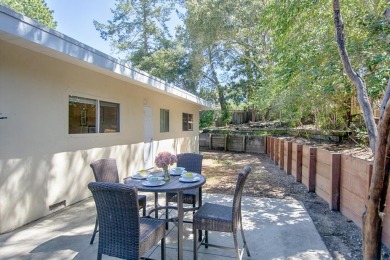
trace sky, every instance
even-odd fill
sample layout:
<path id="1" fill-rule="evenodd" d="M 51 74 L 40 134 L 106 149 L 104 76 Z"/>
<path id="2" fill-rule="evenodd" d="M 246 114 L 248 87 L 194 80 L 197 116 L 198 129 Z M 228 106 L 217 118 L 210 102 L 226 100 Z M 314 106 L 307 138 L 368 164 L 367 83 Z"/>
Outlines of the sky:
<path id="1" fill-rule="evenodd" d="M 111 20 L 113 16 L 110 10 L 115 8 L 115 0 L 45 0 L 49 9 L 54 10 L 53 16 L 55 21 L 57 21 L 57 26 L 56 30 L 83 43 L 111 56 L 118 58 L 124 57 L 124 54 L 116 54 L 111 51 L 109 41 L 106 41 L 100 38 L 100 34 L 95 28 L 93 24 L 93 20 L 97 20 L 98 22 L 107 23 L 107 20 Z M 167 25 L 173 29 L 177 24 L 181 23 L 176 15 L 172 15 L 171 20 Z"/>
<path id="2" fill-rule="evenodd" d="M 107 0 L 45 0 L 49 9 L 54 10 L 53 16 L 55 21 L 57 21 L 57 26 L 56 30 L 79 41 L 96 49 L 114 57 L 119 58 L 119 55 L 112 53 L 110 49 L 109 41 L 105 41 L 100 37 L 100 33 L 96 30 L 93 24 L 93 20 L 105 23 L 113 17 L 110 8 L 115 8 L 115 1 Z"/>

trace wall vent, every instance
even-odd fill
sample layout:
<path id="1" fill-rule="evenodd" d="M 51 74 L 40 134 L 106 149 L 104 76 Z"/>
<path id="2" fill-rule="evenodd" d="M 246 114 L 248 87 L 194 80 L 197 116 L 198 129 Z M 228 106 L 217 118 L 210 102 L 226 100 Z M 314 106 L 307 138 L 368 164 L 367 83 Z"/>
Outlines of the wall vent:
<path id="1" fill-rule="evenodd" d="M 66 200 L 63 200 L 63 201 L 53 204 L 49 206 L 49 211 L 52 211 L 57 210 L 66 206 Z"/>

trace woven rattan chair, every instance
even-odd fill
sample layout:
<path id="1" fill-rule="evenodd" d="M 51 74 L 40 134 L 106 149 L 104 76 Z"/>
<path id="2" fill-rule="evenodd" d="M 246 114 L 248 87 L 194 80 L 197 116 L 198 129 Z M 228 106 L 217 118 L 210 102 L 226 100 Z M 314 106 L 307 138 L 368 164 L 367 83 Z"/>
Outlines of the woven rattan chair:
<path id="1" fill-rule="evenodd" d="M 248 166 L 246 166 L 241 173 L 239 173 L 235 190 L 232 206 L 227 206 L 210 203 L 206 203 L 200 207 L 200 209 L 193 215 L 193 235 L 194 259 L 197 259 L 197 251 L 200 246 L 204 244 L 207 249 L 210 246 L 222 248 L 230 248 L 223 246 L 208 243 L 208 231 L 228 232 L 233 234 L 235 248 L 234 248 L 237 254 L 237 259 L 241 259 L 245 249 L 249 257 L 250 253 L 245 238 L 242 226 L 241 205 L 241 200 L 243 188 L 248 175 L 252 169 Z M 238 246 L 237 236 L 237 232 L 240 227 L 243 243 L 243 249 L 240 250 Z M 197 230 L 205 230 L 205 236 L 201 243 L 198 243 L 197 238 Z"/>
<path id="2" fill-rule="evenodd" d="M 201 174 L 202 172 L 202 165 L 203 155 L 195 153 L 185 153 L 179 154 L 177 156 L 178 161 L 177 162 L 177 167 L 184 167 L 186 171 L 194 172 Z M 202 204 L 202 188 L 200 187 L 197 189 L 187 190 L 183 192 L 183 204 L 191 204 L 194 209 L 198 201 L 199 208 Z M 177 193 L 166 193 L 166 207 L 171 202 L 177 202 Z M 168 207 L 166 209 L 166 217 L 168 220 Z"/>
<path id="3" fill-rule="evenodd" d="M 96 182 L 102 182 L 119 183 L 119 176 L 116 161 L 115 159 L 101 159 L 89 164 L 92 169 Z M 138 195 L 138 199 L 139 207 L 143 209 L 143 216 L 146 216 L 146 196 L 144 195 Z M 91 239 L 90 244 L 93 244 L 95 236 L 98 231 L 99 222 L 97 217 L 96 219 L 95 226 L 93 234 Z"/>
<path id="4" fill-rule="evenodd" d="M 176 155 L 178 160 L 176 165 L 179 167 L 184 167 L 186 171 L 193 172 L 201 174 L 202 172 L 202 165 L 203 155 L 194 153 L 185 153 Z M 198 200 L 200 206 L 202 202 L 201 186 L 199 189 L 188 190 L 183 192 L 184 197 L 183 198 L 183 203 L 188 204 L 192 204 L 193 207 L 195 207 Z M 172 202 L 177 202 L 177 193 L 167 193 L 167 203 Z"/>
<path id="5" fill-rule="evenodd" d="M 101 259 L 103 254 L 124 259 L 138 259 L 153 247 L 161 240 L 161 259 L 165 259 L 165 221 L 158 219 L 139 217 L 139 208 L 136 188 L 128 185 L 118 183 L 98 182 L 91 182 L 88 186 L 92 193 L 95 201 L 100 227 L 100 232 L 98 244 L 98 252 L 97 259 Z"/>

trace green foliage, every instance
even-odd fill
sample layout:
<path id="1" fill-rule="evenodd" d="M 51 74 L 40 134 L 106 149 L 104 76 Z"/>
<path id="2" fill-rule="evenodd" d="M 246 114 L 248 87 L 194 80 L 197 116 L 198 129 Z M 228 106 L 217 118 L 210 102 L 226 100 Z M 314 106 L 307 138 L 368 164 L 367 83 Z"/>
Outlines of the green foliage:
<path id="1" fill-rule="evenodd" d="M 36 20 L 41 23 L 51 28 L 56 29 L 57 23 L 53 17 L 53 10 L 48 9 L 46 2 L 43 0 L 0 0 L 0 4 L 8 7 L 21 14 L 29 17 Z"/>
<path id="2" fill-rule="evenodd" d="M 361 147 L 368 147 L 369 145 L 369 141 L 367 131 L 365 127 L 364 126 L 360 126 L 353 124 L 352 123 L 350 128 L 353 132 L 353 133 L 349 138 L 355 142 L 355 143 Z"/>
<path id="3" fill-rule="evenodd" d="M 95 28 L 99 31 L 102 38 L 106 40 L 110 40 L 113 47 L 119 51 L 125 52 L 128 56 L 129 61 L 136 66 L 142 62 L 143 57 L 147 57 L 163 47 L 167 47 L 168 30 L 166 24 L 171 10 L 171 6 L 165 3 L 167 1 L 153 0 L 145 0 L 141 1 L 131 0 L 116 0 L 115 4 L 116 8 L 111 10 L 113 18 L 105 23 L 94 21 Z"/>
<path id="4" fill-rule="evenodd" d="M 207 111 L 202 111 L 200 115 L 200 121 L 199 126 L 200 128 L 204 128 L 208 127 L 213 126 L 213 125 L 215 121 L 215 111 L 211 110 L 205 110 Z"/>
<path id="5" fill-rule="evenodd" d="M 231 122 L 232 116 L 231 109 L 230 111 L 229 106 L 226 106 L 225 109 L 221 110 L 221 117 L 222 123 L 226 125 L 227 124 Z"/>
<path id="6" fill-rule="evenodd" d="M 313 1 L 309 0 L 301 1 L 281 0 L 283 1 L 271 1 L 265 6 L 261 21 L 258 25 L 258 32 L 266 32 L 270 40 L 270 56 L 273 65 L 264 70 L 266 81 L 262 82 L 269 90 L 260 90 L 257 94 L 257 105 L 268 119 L 287 119 L 297 123 L 303 119 L 314 116 L 316 125 L 323 129 L 345 128 L 349 123 L 349 115 L 351 101 L 351 97 L 355 95 L 353 88 L 344 75 L 335 41 L 331 2 Z M 364 2 L 344 1 L 343 12 L 347 42 L 347 46 L 354 68 L 365 78 L 372 101 L 378 99 L 383 91 L 388 81 L 389 55 L 389 42 L 385 40 L 389 32 L 389 28 L 380 14 L 385 8 L 385 1 L 375 1 L 378 16 L 368 9 Z M 264 96 L 268 96 L 267 100 L 259 99 Z"/>
<path id="7" fill-rule="evenodd" d="M 198 94 L 199 84 L 201 72 L 199 63 L 197 57 L 193 55 L 186 42 L 187 32 L 180 25 L 176 29 L 176 39 L 171 36 L 166 25 L 174 9 L 175 5 L 183 6 L 182 1 L 150 0 L 137 1 L 135 0 L 116 0 L 116 8 L 112 10 L 113 18 L 105 23 L 94 21 L 95 28 L 100 32 L 102 38 L 110 41 L 114 49 L 127 55 L 127 60 L 130 61 L 132 66 L 142 70 L 167 82 L 175 85 L 193 93 Z"/>
<path id="8" fill-rule="evenodd" d="M 223 0 L 179 1 L 183 10 L 180 16 L 185 25 L 176 27 L 175 38 L 170 37 L 165 29 L 165 25 L 174 6 L 172 1 L 156 0 L 137 1 L 133 0 L 117 0 L 116 8 L 113 12 L 114 18 L 106 24 L 94 23 L 104 39 L 109 39 L 118 50 L 127 52 L 133 65 L 151 74 L 199 95 L 208 101 L 219 103 L 223 124 L 229 123 L 231 119 L 230 108 L 231 104 L 241 107 L 254 105 L 263 120 L 274 120 L 287 121 L 296 126 L 313 120 L 317 127 L 324 129 L 345 129 L 351 122 L 351 99 L 356 95 L 354 88 L 345 76 L 336 45 L 331 1 L 321 1 L 305 0 L 300 1 L 284 0 L 259 1 L 255 0 Z M 372 102 L 379 100 L 389 79 L 390 55 L 390 27 L 382 15 L 388 4 L 385 0 L 367 1 L 346 0 L 342 2 L 343 18 L 346 36 L 346 45 L 353 67 L 366 81 L 369 94 Z"/>

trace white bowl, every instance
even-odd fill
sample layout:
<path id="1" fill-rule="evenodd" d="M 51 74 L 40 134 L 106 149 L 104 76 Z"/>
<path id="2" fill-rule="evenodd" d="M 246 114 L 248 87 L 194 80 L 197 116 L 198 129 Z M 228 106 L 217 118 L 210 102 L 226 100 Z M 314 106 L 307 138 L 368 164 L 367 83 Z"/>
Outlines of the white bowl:
<path id="1" fill-rule="evenodd" d="M 185 169 L 184 167 L 175 167 L 177 168 L 173 168 L 172 171 L 176 174 L 182 174 Z"/>
<path id="2" fill-rule="evenodd" d="M 162 179 L 163 181 L 163 177 L 151 176 L 147 178 L 147 182 L 148 181 L 151 183 L 157 183 L 161 181 Z"/>
<path id="3" fill-rule="evenodd" d="M 193 180 L 197 175 L 196 173 L 188 172 L 184 171 L 182 175 L 181 174 L 181 178 L 183 178 L 185 180 Z"/>
<path id="4" fill-rule="evenodd" d="M 140 176 L 138 177 L 144 177 L 145 178 L 149 176 L 150 172 L 151 171 L 145 170 L 141 170 L 136 173 Z"/>

